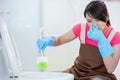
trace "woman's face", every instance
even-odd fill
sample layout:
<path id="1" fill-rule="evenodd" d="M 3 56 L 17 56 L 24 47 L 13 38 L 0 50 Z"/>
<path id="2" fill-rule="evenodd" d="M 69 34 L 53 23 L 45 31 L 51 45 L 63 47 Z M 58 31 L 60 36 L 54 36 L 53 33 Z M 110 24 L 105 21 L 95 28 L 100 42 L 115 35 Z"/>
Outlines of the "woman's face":
<path id="1" fill-rule="evenodd" d="M 91 26 L 94 24 L 97 24 L 100 30 L 103 31 L 106 26 L 106 22 L 101 21 L 92 17 L 87 14 L 86 15 L 86 19 L 90 27 Z"/>

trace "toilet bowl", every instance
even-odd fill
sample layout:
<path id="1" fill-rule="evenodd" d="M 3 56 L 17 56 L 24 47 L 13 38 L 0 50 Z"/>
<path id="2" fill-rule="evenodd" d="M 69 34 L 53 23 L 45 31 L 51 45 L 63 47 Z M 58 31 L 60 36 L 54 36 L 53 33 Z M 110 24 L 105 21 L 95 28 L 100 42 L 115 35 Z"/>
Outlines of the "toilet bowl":
<path id="1" fill-rule="evenodd" d="M 74 80 L 74 78 L 72 74 L 65 73 L 57 72 L 25 72 L 23 73 L 19 76 L 17 80 Z"/>
<path id="2" fill-rule="evenodd" d="M 23 69 L 19 55 L 19 53 L 17 49 L 17 46 L 15 45 L 15 41 L 12 40 L 14 40 L 13 37 L 10 36 L 6 23 L 4 22 L 5 21 L 0 19 L 1 24 L 0 25 L 1 38 L 2 42 L 1 40 L 2 46 L 2 57 L 5 57 L 2 59 L 6 59 L 2 61 L 4 62 L 2 63 L 6 64 L 3 66 L 3 72 L 5 72 L 5 73 L 1 75 L 5 75 L 2 80 L 74 80 L 74 76 L 72 74 L 59 72 L 27 72 L 23 71 Z"/>

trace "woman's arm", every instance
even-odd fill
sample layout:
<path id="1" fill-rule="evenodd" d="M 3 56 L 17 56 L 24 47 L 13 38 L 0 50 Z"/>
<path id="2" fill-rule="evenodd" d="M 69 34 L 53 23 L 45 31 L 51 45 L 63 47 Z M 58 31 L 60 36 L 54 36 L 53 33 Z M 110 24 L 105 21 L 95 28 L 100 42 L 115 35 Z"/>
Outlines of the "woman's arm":
<path id="1" fill-rule="evenodd" d="M 110 73 L 114 72 L 115 68 L 116 69 L 120 56 L 120 44 L 116 44 L 118 45 L 113 46 L 114 50 L 114 53 L 110 56 L 106 58 L 103 58 L 104 63 L 108 72 Z"/>
<path id="2" fill-rule="evenodd" d="M 72 29 L 70 30 L 64 34 L 59 36 L 55 38 L 55 41 L 54 46 L 58 46 L 65 43 L 69 42 L 75 39 L 76 37 L 73 32 Z"/>

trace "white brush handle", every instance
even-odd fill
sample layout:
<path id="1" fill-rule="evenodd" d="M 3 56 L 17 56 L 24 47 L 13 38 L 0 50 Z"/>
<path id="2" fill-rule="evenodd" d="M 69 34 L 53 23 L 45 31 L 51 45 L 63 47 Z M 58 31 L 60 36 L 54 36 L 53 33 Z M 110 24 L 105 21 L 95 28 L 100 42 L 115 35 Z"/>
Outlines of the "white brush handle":
<path id="1" fill-rule="evenodd" d="M 41 26 L 39 32 L 39 37 L 42 38 L 43 36 L 43 28 Z"/>
<path id="2" fill-rule="evenodd" d="M 39 38 L 42 38 L 43 36 L 43 28 L 41 26 L 39 31 L 40 33 L 39 34 Z M 40 56 L 44 56 L 44 53 L 41 49 L 40 52 Z"/>

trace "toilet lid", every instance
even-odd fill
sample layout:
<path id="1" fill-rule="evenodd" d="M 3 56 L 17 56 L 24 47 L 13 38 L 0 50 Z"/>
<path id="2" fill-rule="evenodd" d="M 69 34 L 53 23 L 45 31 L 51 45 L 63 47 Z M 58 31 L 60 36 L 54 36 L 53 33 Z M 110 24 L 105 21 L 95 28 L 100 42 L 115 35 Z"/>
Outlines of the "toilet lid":
<path id="1" fill-rule="evenodd" d="M 9 70 L 10 68 L 9 72 L 10 70 L 12 74 L 15 75 L 19 74 L 23 69 L 22 64 L 21 66 L 21 61 L 18 53 L 17 46 L 15 44 L 15 39 L 14 41 L 12 36 L 11 38 L 12 34 L 11 36 L 8 30 L 6 22 L 1 18 L 0 19 L 0 28 L 2 43 L 4 52 L 4 56 L 8 57 L 5 59 L 8 59 L 4 61 L 8 61 L 6 63 L 8 64 L 6 64 L 8 68 Z"/>

